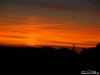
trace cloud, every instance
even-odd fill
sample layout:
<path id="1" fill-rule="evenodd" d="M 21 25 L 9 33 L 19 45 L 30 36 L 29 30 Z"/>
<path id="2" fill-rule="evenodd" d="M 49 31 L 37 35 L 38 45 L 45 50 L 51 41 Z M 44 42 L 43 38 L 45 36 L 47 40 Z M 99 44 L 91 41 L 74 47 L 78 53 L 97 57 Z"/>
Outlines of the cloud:
<path id="1" fill-rule="evenodd" d="M 62 45 L 66 45 L 64 46 L 69 45 L 74 45 L 72 44 L 81 45 L 94 46 L 98 43 L 96 42 L 83 42 L 77 43 L 79 42 L 73 42 L 61 41 L 53 40 L 49 40 L 41 38 L 42 39 L 36 40 L 38 41 L 46 43 L 49 43 L 59 45 L 59 44 Z"/>
<path id="2" fill-rule="evenodd" d="M 71 44 L 74 42 L 75 42 L 78 44 L 82 44 L 82 46 L 85 42 L 82 43 L 77 43 L 77 41 L 77 40 L 82 39 L 80 42 L 83 40 L 87 40 L 92 39 L 89 41 L 99 41 L 99 38 L 100 36 L 96 36 L 99 34 L 100 29 L 99 25 L 100 25 L 99 19 L 100 21 L 99 12 L 100 5 L 100 0 L 0 0 L 0 36 L 3 37 L 3 35 L 5 39 L 2 38 L 0 41 L 7 40 L 11 43 L 9 40 L 9 38 L 13 40 L 17 42 L 16 40 L 20 40 L 18 41 L 24 40 L 25 42 L 29 41 L 28 42 L 33 44 L 32 40 L 37 42 L 34 44 L 39 44 L 39 42 L 47 42 L 55 44 L 57 43 L 66 45 L 67 44 Z M 64 39 L 63 41 L 58 39 Z M 47 39 L 42 39 L 42 38 L 46 38 Z M 95 16 L 94 14 L 93 12 L 95 12 Z M 14 42 L 12 40 L 12 42 L 13 44 Z M 71 42 L 66 42 L 69 41 Z M 95 37 L 94 35 L 95 33 Z M 7 37 L 8 39 L 6 39 Z M 28 37 L 30 38 L 27 38 Z"/>
<path id="3" fill-rule="evenodd" d="M 28 37 L 16 36 L 12 36 L 14 35 L 10 36 L 2 36 L 2 38 L 28 38 Z"/>
<path id="4" fill-rule="evenodd" d="M 6 5 L 9 4 L 7 5 L 13 4 L 23 6 L 38 7 L 53 9 L 58 10 L 84 10 L 89 9 L 93 10 L 91 9 L 99 11 L 100 5 L 100 0 L 0 0 L 0 4 L 2 5 Z"/>

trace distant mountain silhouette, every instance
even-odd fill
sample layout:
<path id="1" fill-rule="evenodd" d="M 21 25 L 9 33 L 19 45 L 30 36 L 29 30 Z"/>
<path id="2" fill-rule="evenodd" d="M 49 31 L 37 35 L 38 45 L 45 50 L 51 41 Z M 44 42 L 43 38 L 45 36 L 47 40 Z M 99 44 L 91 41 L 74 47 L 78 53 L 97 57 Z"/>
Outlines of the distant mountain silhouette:
<path id="1" fill-rule="evenodd" d="M 83 55 L 92 56 L 100 56 L 100 44 L 97 45 L 97 46 L 93 48 L 83 49 L 84 50 L 80 53 Z"/>
<path id="2" fill-rule="evenodd" d="M 0 59 L 1 63 L 5 65 L 10 64 L 27 64 L 25 65 L 30 64 L 34 65 L 37 64 L 65 64 L 69 67 L 73 66 L 76 67 L 76 68 L 81 66 L 82 70 L 85 66 L 85 68 L 88 67 L 83 65 L 90 65 L 91 63 L 92 68 L 98 68 L 99 63 L 100 51 L 100 45 L 99 43 L 96 47 L 92 48 L 85 49 L 85 47 L 80 54 L 78 54 L 73 50 L 68 49 L 63 47 L 64 48 L 58 49 L 57 49 L 50 47 L 43 47 L 39 48 L 31 47 L 5 47 L 1 46 L 0 49 Z"/>

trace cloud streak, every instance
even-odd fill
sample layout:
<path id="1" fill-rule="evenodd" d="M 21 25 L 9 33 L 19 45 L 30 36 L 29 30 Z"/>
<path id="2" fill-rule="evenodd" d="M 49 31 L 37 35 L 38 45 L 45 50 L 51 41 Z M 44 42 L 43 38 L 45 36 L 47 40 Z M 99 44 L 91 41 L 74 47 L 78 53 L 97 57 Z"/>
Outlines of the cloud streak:
<path id="1" fill-rule="evenodd" d="M 92 42 L 94 42 L 100 41 L 100 32 L 99 34 L 100 30 L 100 9 L 99 11 L 100 5 L 99 6 L 100 1 L 98 0 L 0 0 L 0 42 L 3 42 L 8 44 L 25 45 L 30 45 L 30 46 L 42 44 L 53 45 L 68 45 L 75 43 L 78 45 L 88 45 L 97 44 Z M 91 42 L 87 42 L 87 41 L 91 41 Z M 89 44 L 86 44 L 87 43 Z"/>

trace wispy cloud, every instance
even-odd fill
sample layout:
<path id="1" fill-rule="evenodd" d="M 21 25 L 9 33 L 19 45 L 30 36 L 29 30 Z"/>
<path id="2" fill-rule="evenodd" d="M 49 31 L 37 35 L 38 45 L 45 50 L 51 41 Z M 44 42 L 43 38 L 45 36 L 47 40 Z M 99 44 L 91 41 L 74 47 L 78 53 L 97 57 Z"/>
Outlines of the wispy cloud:
<path id="1" fill-rule="evenodd" d="M 36 45 L 46 43 L 44 44 L 48 43 L 48 45 L 52 44 L 53 45 L 66 45 L 75 43 L 79 45 L 92 45 L 97 43 L 95 42 L 100 42 L 100 20 L 100 4 L 100 0 L 0 0 L 0 42 L 3 42 L 9 44 L 13 44 L 20 45 L 24 44 L 32 45 Z"/>

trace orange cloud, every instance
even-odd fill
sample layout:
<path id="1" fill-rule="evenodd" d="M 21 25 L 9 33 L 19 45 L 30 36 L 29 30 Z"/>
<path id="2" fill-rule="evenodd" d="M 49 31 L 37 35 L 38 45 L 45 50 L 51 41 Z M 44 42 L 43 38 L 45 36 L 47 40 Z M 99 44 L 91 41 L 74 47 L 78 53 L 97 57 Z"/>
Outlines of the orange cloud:
<path id="1" fill-rule="evenodd" d="M 75 17 L 73 18 L 69 16 L 66 17 L 62 16 L 51 16 L 43 15 L 45 16 L 35 15 L 29 16 L 14 14 L 3 14 L 3 16 L 1 15 L 3 17 L 0 17 L 0 40 L 1 44 L 14 45 L 30 46 L 41 45 L 48 45 L 65 46 L 72 46 L 75 42 L 77 46 L 82 47 L 88 47 L 95 46 L 99 41 L 100 43 L 100 36 L 99 19 L 97 20 L 96 18 L 96 20 L 88 18 L 85 22 L 83 17 L 82 19 L 78 18 L 75 19 Z M 90 20 L 93 20 L 91 23 Z M 91 43 L 91 42 L 95 42 L 96 43 Z M 81 19 L 79 21 L 78 20 L 78 19 Z"/>

